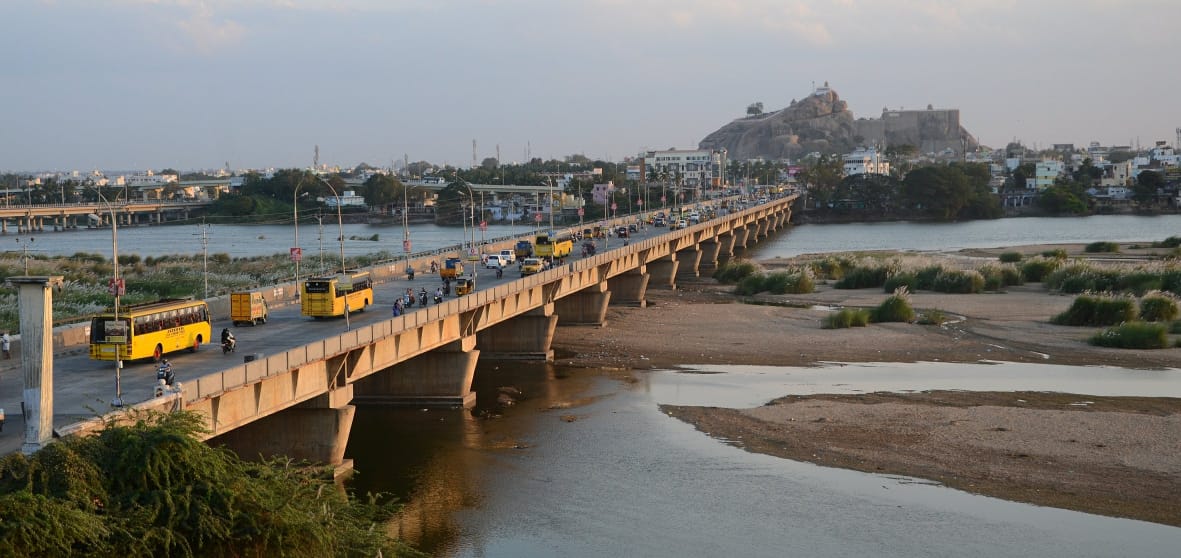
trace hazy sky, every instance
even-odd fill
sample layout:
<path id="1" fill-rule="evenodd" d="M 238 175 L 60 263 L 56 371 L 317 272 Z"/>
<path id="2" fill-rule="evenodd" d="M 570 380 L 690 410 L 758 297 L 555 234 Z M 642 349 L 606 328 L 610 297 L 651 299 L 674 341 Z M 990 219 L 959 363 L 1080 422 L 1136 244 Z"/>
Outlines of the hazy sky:
<path id="1" fill-rule="evenodd" d="M 1001 147 L 1015 138 L 1028 145 L 1174 141 L 1181 122 L 1181 0 L 4 0 L 0 0 L 0 171 L 54 169 L 231 168 L 309 166 L 317 144 L 321 163 L 386 165 L 402 157 L 468 166 L 475 138 L 478 159 L 495 155 L 498 143 L 505 162 L 532 157 L 560 157 L 574 153 L 617 160 L 645 149 L 688 148 L 759 101 L 775 111 L 827 80 L 858 116 L 877 117 L 883 108 L 960 108 L 962 124 L 986 145 Z"/>

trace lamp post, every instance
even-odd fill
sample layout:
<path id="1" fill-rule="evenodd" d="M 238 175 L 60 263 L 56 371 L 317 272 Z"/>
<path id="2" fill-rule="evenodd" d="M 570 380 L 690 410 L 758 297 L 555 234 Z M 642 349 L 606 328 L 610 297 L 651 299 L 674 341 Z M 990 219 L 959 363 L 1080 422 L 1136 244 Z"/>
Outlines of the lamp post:
<path id="1" fill-rule="evenodd" d="M 549 201 L 549 234 L 553 235 L 554 227 L 554 205 L 552 177 L 547 177 Z"/>
<path id="2" fill-rule="evenodd" d="M 295 283 L 296 296 L 298 300 L 300 291 L 299 282 L 299 276 L 300 262 L 302 258 L 302 251 L 299 244 L 298 225 L 298 192 L 303 183 L 303 177 L 302 175 L 293 194 L 293 211 L 294 233 L 294 245 L 290 252 L 291 257 L 294 261 L 295 271 L 294 279 Z"/>
<path id="3" fill-rule="evenodd" d="M 338 193 L 332 185 L 321 177 L 316 177 L 331 190 L 335 198 L 338 217 L 338 227 L 341 265 L 339 273 L 344 274 L 346 271 L 346 265 L 344 247 L 343 227 L 341 209 L 341 201 Z M 349 318 L 350 310 L 347 295 L 345 298 L 345 311 L 346 331 L 351 330 L 350 317 Z"/>
<path id="4" fill-rule="evenodd" d="M 119 275 L 119 262 L 117 246 L 117 219 L 112 205 L 97 188 L 95 190 L 101 200 L 107 207 L 110 215 L 112 235 L 112 251 L 113 277 L 109 285 L 110 291 L 113 297 L 113 322 L 120 325 L 119 318 L 120 298 L 124 291 L 124 285 Z M 121 375 L 122 361 L 119 347 L 117 346 L 115 356 L 115 396 L 111 403 L 112 407 L 123 407 L 124 403 L 122 398 L 121 381 Z M 126 344 L 127 334 L 125 332 L 122 344 Z"/>

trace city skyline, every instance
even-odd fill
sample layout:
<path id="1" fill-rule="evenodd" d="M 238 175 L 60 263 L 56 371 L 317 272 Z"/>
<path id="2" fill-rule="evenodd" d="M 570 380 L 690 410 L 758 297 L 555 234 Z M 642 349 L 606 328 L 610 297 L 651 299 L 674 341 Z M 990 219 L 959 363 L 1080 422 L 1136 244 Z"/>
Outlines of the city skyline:
<path id="1" fill-rule="evenodd" d="M 617 161 L 648 149 L 693 148 L 709 133 L 743 114 L 747 105 L 761 101 L 768 111 L 782 108 L 827 80 L 857 117 L 877 118 L 883 108 L 957 108 L 965 128 L 984 144 L 998 149 L 1013 140 L 1041 148 L 1056 143 L 1150 146 L 1159 139 L 1174 144 L 1181 121 L 1181 77 L 1172 72 L 1181 42 L 1168 27 L 1181 16 L 1181 4 L 1155 0 L 1020 3 L 1016 1 L 842 0 L 516 1 L 242 0 L 18 0 L 0 5 L 0 17 L 10 24 L 0 39 L 0 106 L 5 116 L 0 137 L 0 171 L 120 169 L 307 167 L 319 145 L 321 163 L 349 167 L 363 162 L 380 167 L 407 158 L 464 167 L 487 156 L 507 162 L 578 155 Z"/>

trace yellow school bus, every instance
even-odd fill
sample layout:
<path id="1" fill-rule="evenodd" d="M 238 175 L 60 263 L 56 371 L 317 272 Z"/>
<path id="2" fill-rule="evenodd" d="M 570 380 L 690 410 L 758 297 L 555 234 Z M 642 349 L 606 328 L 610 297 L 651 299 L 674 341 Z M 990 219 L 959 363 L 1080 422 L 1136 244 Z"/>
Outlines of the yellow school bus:
<path id="1" fill-rule="evenodd" d="M 117 318 L 113 312 L 101 314 L 92 318 L 90 334 L 89 357 L 95 360 L 121 360 L 132 361 L 150 358 L 157 361 L 168 353 L 187 349 L 194 352 L 203 344 L 211 341 L 211 325 L 208 305 L 204 301 L 189 299 L 165 299 L 159 301 L 120 308 Z"/>
<path id="2" fill-rule="evenodd" d="M 536 257 L 553 259 L 564 258 L 570 255 L 573 245 L 572 239 L 568 237 L 553 237 L 547 234 L 544 234 L 535 236 L 535 249 L 534 254 Z"/>
<path id="3" fill-rule="evenodd" d="M 339 275 L 307 279 L 301 286 L 301 313 L 305 316 L 320 318 L 344 316 L 347 307 L 349 313 L 362 311 L 373 302 L 373 293 L 371 280 L 368 272 L 348 271 Z"/>

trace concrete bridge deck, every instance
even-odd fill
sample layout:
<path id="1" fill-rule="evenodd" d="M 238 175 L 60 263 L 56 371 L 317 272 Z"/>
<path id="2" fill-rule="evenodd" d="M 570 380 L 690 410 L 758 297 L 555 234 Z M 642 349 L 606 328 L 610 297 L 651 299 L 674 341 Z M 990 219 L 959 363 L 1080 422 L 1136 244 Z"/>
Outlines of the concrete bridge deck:
<path id="1" fill-rule="evenodd" d="M 236 329 L 243 354 L 258 353 L 260 358 L 243 364 L 241 355 L 223 356 L 215 346 L 172 359 L 184 389 L 176 395 L 153 398 L 154 368 L 148 363 L 124 368 L 125 399 L 141 409 L 188 409 L 200 411 L 208 418 L 207 427 L 218 440 L 247 453 L 283 454 L 331 463 L 341 462 L 355 402 L 391 402 L 458 405 L 472 404 L 471 381 L 478 357 L 552 359 L 550 343 L 556 325 L 603 325 L 608 304 L 643 305 L 646 288 L 674 288 L 678 278 L 693 277 L 789 223 L 792 196 L 720 216 L 680 231 L 649 228 L 624 246 L 621 239 L 601 240 L 598 255 L 581 259 L 576 252 L 557 268 L 525 278 L 510 269 L 502 280 L 492 280 L 492 270 L 479 269 L 479 291 L 391 319 L 388 304 L 408 287 L 436 286 L 439 279 L 422 275 L 410 283 L 395 269 L 374 269 L 377 305 L 369 311 L 353 315 L 345 332 L 345 320 L 313 321 L 300 316 L 296 307 L 276 309 L 266 326 Z M 89 432 L 101 424 L 92 417 L 106 412 L 113 393 L 113 363 L 89 361 L 84 354 L 60 355 L 54 363 L 53 426 L 60 435 Z M 8 426 L 0 437 L 0 451 L 13 451 L 21 445 L 19 400 L 9 375 L 0 391 L 0 403 L 10 415 Z M 290 296 L 291 286 L 278 286 L 266 294 L 277 301 Z"/>

